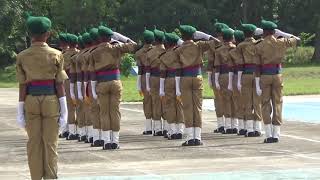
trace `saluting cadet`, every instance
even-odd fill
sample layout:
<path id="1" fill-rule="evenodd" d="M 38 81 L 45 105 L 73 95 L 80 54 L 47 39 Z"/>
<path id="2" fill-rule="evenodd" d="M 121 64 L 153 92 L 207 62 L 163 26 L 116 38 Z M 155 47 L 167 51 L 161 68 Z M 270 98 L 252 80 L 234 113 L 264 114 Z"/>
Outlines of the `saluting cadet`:
<path id="1" fill-rule="evenodd" d="M 184 41 L 180 47 L 175 50 L 178 55 L 181 68 L 177 73 L 175 78 L 176 82 L 176 95 L 178 100 L 182 100 L 184 116 L 185 124 L 185 133 L 187 137 L 186 141 L 181 145 L 186 146 L 195 146 L 202 145 L 201 138 L 202 116 L 202 94 L 203 86 L 201 72 L 201 68 L 203 61 L 203 53 L 209 49 L 209 41 L 201 41 L 195 42 L 192 40 L 197 30 L 193 27 L 188 25 L 180 25 L 179 29 L 182 35 L 182 38 Z M 202 38 L 198 38 L 208 40 L 213 38 L 209 35 L 207 35 Z M 182 75 L 181 82 L 181 92 L 180 89 L 180 78 Z"/>
<path id="2" fill-rule="evenodd" d="M 282 105 L 283 101 L 282 97 L 283 87 L 283 78 L 281 74 L 281 63 L 286 52 L 287 48 L 295 46 L 300 39 L 294 36 L 288 37 L 284 34 L 282 38 L 276 38 L 275 35 L 276 24 L 270 21 L 262 20 L 261 25 L 262 26 L 264 39 L 256 45 L 257 60 L 257 64 L 259 68 L 257 68 L 256 87 L 256 91 L 259 96 L 262 95 L 262 113 L 263 119 L 265 126 L 265 133 L 266 139 L 263 141 L 266 143 L 274 143 L 279 141 L 280 135 L 280 127 L 282 123 Z M 261 83 L 260 80 L 260 75 L 261 77 Z"/>
<path id="3" fill-rule="evenodd" d="M 162 99 L 163 103 L 163 110 L 166 114 L 166 116 L 168 123 L 168 140 L 177 139 L 182 139 L 184 124 L 182 106 L 182 102 L 177 100 L 176 95 L 176 86 L 175 79 L 177 70 L 181 68 L 178 55 L 174 52 L 178 47 L 178 41 L 180 44 L 183 42 L 177 34 L 171 33 L 165 33 L 165 41 L 166 51 L 160 55 L 159 60 L 160 58 L 160 87 L 159 94 Z"/>
<path id="4" fill-rule="evenodd" d="M 120 79 L 120 61 L 122 56 L 126 53 L 133 52 L 136 47 L 136 43 L 132 43 L 132 41 L 128 38 L 127 43 L 121 44 L 112 44 L 110 43 L 113 32 L 110 28 L 105 27 L 104 29 L 100 28 L 100 33 L 102 42 L 92 53 L 92 64 L 89 66 L 90 68 L 91 76 L 92 81 L 91 81 L 93 97 L 97 97 L 100 110 L 100 116 L 102 128 L 102 138 L 104 142 L 103 150 L 115 149 L 119 149 L 119 135 L 121 114 L 120 113 L 119 107 L 121 99 L 122 85 Z"/>
<path id="5" fill-rule="evenodd" d="M 164 41 L 164 32 L 156 29 L 152 32 L 154 32 L 155 40 L 154 47 L 150 50 L 147 53 L 147 61 L 149 64 L 150 68 L 150 72 L 146 72 L 146 87 L 148 94 L 149 92 L 151 96 L 152 108 L 152 118 L 154 126 L 154 136 L 164 136 L 165 134 L 163 133 L 162 124 L 161 118 L 163 114 L 161 104 L 162 106 L 159 94 L 160 76 L 160 71 L 159 67 L 160 67 L 159 55 L 165 52 L 165 48 L 163 43 Z"/>
<path id="6" fill-rule="evenodd" d="M 78 118 L 77 114 L 79 107 L 77 104 L 76 95 L 76 89 L 75 84 L 77 81 L 76 64 L 77 56 L 83 51 L 84 47 L 84 46 L 81 34 L 78 37 L 78 43 L 80 50 L 76 48 L 73 49 L 75 49 L 74 54 L 70 56 L 70 64 L 69 75 L 70 87 L 69 91 L 71 100 L 72 100 L 72 104 L 74 107 L 72 110 L 68 109 L 71 114 L 73 109 L 75 114 L 70 116 L 75 116 L 74 122 L 73 122 L 69 120 L 69 126 L 71 130 L 70 129 L 69 135 L 67 138 L 67 140 L 77 140 L 79 139 L 78 128 Z M 72 131 L 73 127 L 75 129 L 73 133 Z"/>
<path id="7" fill-rule="evenodd" d="M 20 127 L 26 129 L 28 136 L 27 151 L 29 168 L 32 180 L 49 179 L 57 179 L 57 166 L 58 156 L 57 149 L 59 128 L 64 129 L 67 123 L 68 114 L 67 105 L 63 83 L 68 77 L 63 69 L 63 56 L 61 52 L 48 46 L 46 42 L 50 35 L 51 21 L 46 17 L 39 17 L 29 16 L 26 23 L 28 31 L 32 38 L 31 46 L 17 55 L 16 69 L 17 71 L 17 79 L 19 83 L 19 100 L 17 122 Z"/>
<path id="8" fill-rule="evenodd" d="M 223 46 L 219 47 L 216 51 L 215 56 L 215 65 L 216 69 L 215 76 L 215 82 L 216 88 L 220 91 L 223 104 L 222 109 L 223 107 L 223 115 L 225 119 L 225 129 L 227 129 L 231 130 L 231 108 L 232 100 L 233 82 L 232 84 L 233 78 L 233 63 L 229 51 L 237 47 L 232 43 L 233 39 L 233 30 L 229 28 L 227 28 L 222 30 L 223 34 L 223 38 L 224 42 Z"/>
<path id="9" fill-rule="evenodd" d="M 64 57 L 64 55 L 67 51 L 69 49 L 69 45 L 70 41 L 68 35 L 68 33 L 59 33 L 59 37 L 58 35 L 59 41 L 59 48 L 60 48 L 63 55 Z M 59 134 L 59 138 L 66 138 L 68 136 L 69 132 L 68 124 L 65 129 L 62 130 Z"/>
<path id="10" fill-rule="evenodd" d="M 72 92 L 73 90 L 74 92 L 74 86 L 71 87 L 70 84 L 70 79 L 69 79 L 64 82 L 64 86 L 66 91 L 67 102 L 68 108 L 68 127 L 69 133 L 67 137 L 66 138 L 69 139 L 68 137 L 72 137 L 70 139 L 74 139 L 74 137 L 77 133 L 76 132 L 75 105 L 71 97 L 71 92 L 70 88 L 73 88 Z M 67 34 L 67 36 L 69 40 L 69 47 L 63 55 L 64 59 L 64 69 L 66 72 L 69 78 L 71 78 L 70 70 L 71 68 L 71 58 L 78 53 L 77 44 L 78 46 L 78 38 L 76 35 L 72 34 Z"/>
<path id="11" fill-rule="evenodd" d="M 240 53 L 238 48 L 234 48 L 229 51 L 233 65 L 233 74 L 234 72 L 232 84 L 233 83 L 232 101 L 231 108 L 231 128 L 227 129 L 226 130 L 226 134 L 237 134 L 238 132 L 238 121 L 239 119 L 242 123 L 242 127 L 243 125 L 243 114 L 244 116 L 243 110 L 243 106 L 241 92 L 241 84 L 237 83 L 240 81 L 242 73 L 243 59 L 241 53 Z M 237 45 L 243 41 L 245 39 L 243 31 L 237 30 L 234 33 L 235 40 L 236 44 Z"/>
<path id="12" fill-rule="evenodd" d="M 223 104 L 222 97 L 220 92 L 215 86 L 215 76 L 214 78 L 215 70 L 215 65 L 214 67 L 215 59 L 215 53 L 216 49 L 217 49 L 223 45 L 223 36 L 222 29 L 229 28 L 229 26 L 224 23 L 223 23 L 216 21 L 214 25 L 215 26 L 215 30 L 217 37 L 220 42 L 214 44 L 210 43 L 210 49 L 208 59 L 208 78 L 209 84 L 213 89 L 214 94 L 215 98 L 214 100 L 215 110 L 217 118 L 217 129 L 214 130 L 214 133 L 224 133 L 225 131 L 225 120 L 223 116 Z"/>
<path id="13" fill-rule="evenodd" d="M 152 107 L 151 96 L 148 90 L 147 89 L 147 82 L 146 84 L 147 75 L 145 74 L 149 73 L 147 78 L 150 78 L 150 65 L 147 56 L 147 52 L 151 50 L 153 46 L 152 45 L 155 39 L 154 37 L 154 33 L 152 31 L 146 30 L 143 33 L 144 44 L 142 48 L 138 50 L 135 54 L 136 59 L 138 68 L 137 88 L 139 92 L 139 94 L 143 96 L 143 107 L 145 118 L 146 118 L 145 123 L 145 130 L 143 131 L 143 135 L 150 135 L 153 133 L 152 130 Z"/>

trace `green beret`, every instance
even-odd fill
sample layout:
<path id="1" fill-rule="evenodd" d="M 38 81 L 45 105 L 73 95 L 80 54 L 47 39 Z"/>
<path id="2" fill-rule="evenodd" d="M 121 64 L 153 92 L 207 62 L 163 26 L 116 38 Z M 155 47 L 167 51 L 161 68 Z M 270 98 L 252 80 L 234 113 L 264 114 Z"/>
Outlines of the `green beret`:
<path id="1" fill-rule="evenodd" d="M 59 39 L 59 41 L 64 42 L 68 43 L 66 42 L 68 42 L 68 38 L 66 33 L 59 33 L 58 37 Z"/>
<path id="2" fill-rule="evenodd" d="M 143 37 L 145 42 L 148 43 L 152 43 L 155 39 L 154 33 L 153 32 L 149 30 L 145 30 L 143 33 Z"/>
<path id="3" fill-rule="evenodd" d="M 69 38 L 68 38 L 71 44 L 78 44 L 79 40 L 78 42 L 78 37 L 76 35 L 72 34 L 68 34 Z"/>
<path id="4" fill-rule="evenodd" d="M 164 32 L 157 29 L 154 29 L 153 33 L 154 32 L 155 39 L 159 41 L 164 41 L 165 37 Z"/>
<path id="5" fill-rule="evenodd" d="M 232 39 L 233 37 L 234 31 L 230 28 L 224 28 L 223 30 L 222 28 L 223 38 L 224 39 Z"/>
<path id="6" fill-rule="evenodd" d="M 78 37 L 78 42 L 80 46 L 84 46 L 83 38 L 80 34 Z"/>
<path id="7" fill-rule="evenodd" d="M 98 27 L 98 32 L 100 36 L 112 37 L 111 36 L 113 35 L 113 31 L 109 28 L 105 26 L 101 25 Z"/>
<path id="8" fill-rule="evenodd" d="M 52 24 L 50 19 L 46 17 L 41 17 L 29 16 L 26 23 L 28 31 L 32 34 L 42 34 L 48 32 L 51 28 L 51 26 Z"/>
<path id="9" fill-rule="evenodd" d="M 252 24 L 241 24 L 241 29 L 246 32 L 256 32 L 254 31 L 258 28 L 254 25 Z"/>
<path id="10" fill-rule="evenodd" d="M 224 23 L 217 22 L 213 25 L 215 26 L 215 30 L 217 33 L 221 33 L 223 29 L 226 29 L 230 27 L 228 25 Z"/>
<path id="11" fill-rule="evenodd" d="M 198 30 L 194 27 L 189 25 L 181 25 L 180 24 L 179 29 L 182 35 L 183 34 L 190 36 L 194 36 L 192 35 Z"/>
<path id="12" fill-rule="evenodd" d="M 84 44 L 88 44 L 92 42 L 92 40 L 90 34 L 87 32 L 86 32 L 82 35 L 82 39 Z"/>
<path id="13" fill-rule="evenodd" d="M 263 20 L 261 22 L 261 28 L 264 30 L 273 30 L 277 28 L 277 24 L 273 23 L 275 22 Z"/>
<path id="14" fill-rule="evenodd" d="M 234 36 L 236 40 L 236 41 L 240 42 L 244 40 L 245 39 L 244 32 L 239 30 L 237 30 L 234 32 Z"/>
<path id="15" fill-rule="evenodd" d="M 100 37 L 99 36 L 98 28 L 91 28 L 89 32 L 91 39 L 95 41 L 96 40 Z"/>
<path id="16" fill-rule="evenodd" d="M 165 38 L 166 42 L 174 44 L 178 43 L 176 42 L 181 38 L 179 36 L 174 33 L 165 33 Z"/>

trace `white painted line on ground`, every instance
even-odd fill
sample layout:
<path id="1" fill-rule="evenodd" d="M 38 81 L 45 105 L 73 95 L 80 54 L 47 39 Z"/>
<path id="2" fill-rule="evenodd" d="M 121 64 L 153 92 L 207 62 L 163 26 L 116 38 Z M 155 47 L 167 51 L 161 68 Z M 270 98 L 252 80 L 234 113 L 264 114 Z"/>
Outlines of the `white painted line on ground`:
<path id="1" fill-rule="evenodd" d="M 300 140 L 303 140 L 311 142 L 320 143 L 320 141 L 318 140 L 311 139 L 297 136 L 285 134 L 281 134 L 281 136 L 287 137 Z"/>

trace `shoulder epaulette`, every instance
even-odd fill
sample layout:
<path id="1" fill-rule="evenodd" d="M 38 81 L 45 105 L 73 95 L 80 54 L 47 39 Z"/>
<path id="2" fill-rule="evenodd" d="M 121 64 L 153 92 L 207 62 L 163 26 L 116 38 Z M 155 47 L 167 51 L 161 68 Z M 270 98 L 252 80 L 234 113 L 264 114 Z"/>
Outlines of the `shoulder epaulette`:
<path id="1" fill-rule="evenodd" d="M 214 48 L 217 49 L 223 46 L 221 45 L 219 45 Z"/>
<path id="2" fill-rule="evenodd" d="M 179 46 L 177 46 L 172 49 L 175 50 L 179 48 Z"/>
<path id="3" fill-rule="evenodd" d="M 98 46 L 94 47 L 94 48 L 90 50 L 90 53 L 94 51 L 94 50 L 98 48 Z"/>
<path id="4" fill-rule="evenodd" d="M 119 42 L 115 41 L 114 41 L 110 43 L 112 45 L 119 44 Z"/>
<path id="5" fill-rule="evenodd" d="M 85 53 L 89 51 L 91 49 L 88 49 L 83 52 L 84 53 Z"/>
<path id="6" fill-rule="evenodd" d="M 165 51 L 166 52 L 162 52 L 158 57 L 159 58 L 167 52 Z"/>
<path id="7" fill-rule="evenodd" d="M 78 54 L 76 53 L 73 54 L 69 57 L 72 57 Z"/>
<path id="8" fill-rule="evenodd" d="M 151 46 L 150 48 L 145 51 L 148 52 L 153 49 Z"/>
<path id="9" fill-rule="evenodd" d="M 262 42 L 263 40 L 264 39 L 259 39 L 259 40 L 255 42 L 255 46 L 256 45 Z"/>

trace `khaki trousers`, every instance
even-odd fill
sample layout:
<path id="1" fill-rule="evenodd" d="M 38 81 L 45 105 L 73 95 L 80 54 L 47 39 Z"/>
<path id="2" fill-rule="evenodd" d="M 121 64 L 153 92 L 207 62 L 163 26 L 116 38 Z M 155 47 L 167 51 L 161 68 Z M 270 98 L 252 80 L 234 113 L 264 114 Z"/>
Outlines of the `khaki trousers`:
<path id="1" fill-rule="evenodd" d="M 236 75 L 234 76 L 233 77 L 233 86 L 232 101 L 231 110 L 232 110 L 231 114 L 232 118 L 244 119 L 244 112 L 243 101 L 240 93 L 237 87 L 237 75 Z"/>
<path id="2" fill-rule="evenodd" d="M 261 75 L 262 100 L 262 115 L 264 123 L 265 124 L 272 124 L 277 126 L 282 124 L 282 114 L 283 94 L 283 79 L 281 74 L 276 74 L 278 75 Z M 272 119 L 271 117 L 271 113 L 273 113 Z"/>
<path id="3" fill-rule="evenodd" d="M 78 119 L 76 119 L 78 127 L 81 128 L 85 127 L 86 125 L 86 120 L 85 115 L 86 117 L 85 110 L 86 110 L 85 107 L 85 103 L 83 101 L 79 101 L 78 99 L 77 104 L 77 109 L 76 118 Z"/>
<path id="4" fill-rule="evenodd" d="M 241 93 L 243 101 L 244 109 L 244 119 L 247 120 L 253 120 L 260 121 L 262 120 L 261 109 L 261 97 L 260 97 L 256 94 L 255 77 L 253 74 L 243 74 L 242 77 L 242 88 Z"/>
<path id="5" fill-rule="evenodd" d="M 25 107 L 26 129 L 28 136 L 27 150 L 28 160 L 29 167 L 32 180 L 49 179 L 53 179 L 57 178 L 57 170 L 58 152 L 57 154 L 59 124 L 58 126 L 59 112 L 60 106 L 56 95 L 44 96 L 33 96 L 27 95 L 25 102 Z"/>
<path id="6" fill-rule="evenodd" d="M 91 119 L 92 123 L 94 129 L 101 129 L 100 112 L 100 110 L 99 105 L 97 100 L 92 100 L 90 105 L 89 108 L 89 118 Z"/>
<path id="7" fill-rule="evenodd" d="M 120 126 L 121 114 L 119 109 L 121 98 L 122 88 L 122 84 L 120 80 L 112 80 L 114 81 L 100 82 L 98 84 L 96 90 L 97 90 L 98 98 L 98 102 L 100 110 L 100 114 L 101 128 L 103 131 L 107 131 L 111 130 L 114 131 L 118 131 L 120 130 Z"/>
<path id="8" fill-rule="evenodd" d="M 170 77 L 165 79 L 165 96 L 163 102 L 163 109 L 164 113 L 169 124 L 176 123 L 174 124 L 184 123 L 183 112 L 182 108 L 182 104 L 181 102 L 176 100 L 176 96 L 175 79 L 174 77 Z"/>
<path id="9" fill-rule="evenodd" d="M 223 104 L 222 108 L 223 114 L 225 118 L 231 118 L 231 114 L 232 96 L 232 91 L 228 90 L 228 85 L 229 77 L 228 73 L 224 73 L 226 74 L 220 74 L 219 82 L 220 86 L 221 99 L 223 103 L 221 104 Z"/>
<path id="10" fill-rule="evenodd" d="M 185 125 L 186 128 L 193 127 L 202 127 L 202 102 L 203 98 L 202 97 L 203 85 L 202 81 L 203 81 L 201 76 L 197 76 L 199 77 L 182 77 L 181 80 L 181 96 L 182 100 L 183 110 Z"/>
<path id="11" fill-rule="evenodd" d="M 150 78 L 150 86 L 151 90 L 150 95 L 151 93 L 152 110 L 152 119 L 155 120 L 161 120 L 162 114 L 162 109 L 161 104 L 162 106 L 161 100 L 159 95 L 160 81 L 160 77 L 152 76 Z"/>
<path id="12" fill-rule="evenodd" d="M 141 83 L 142 91 L 144 95 L 143 104 L 143 108 L 146 119 L 152 119 L 152 108 L 151 93 L 150 95 L 148 91 L 147 93 L 146 86 L 146 76 L 144 75 L 142 75 L 141 79 Z"/>
<path id="13" fill-rule="evenodd" d="M 68 111 L 68 124 L 76 124 L 76 117 L 75 113 L 76 107 L 73 103 L 71 98 L 70 91 L 70 81 L 68 80 L 67 79 L 64 83 L 64 87 L 65 87 L 67 103 Z"/>

